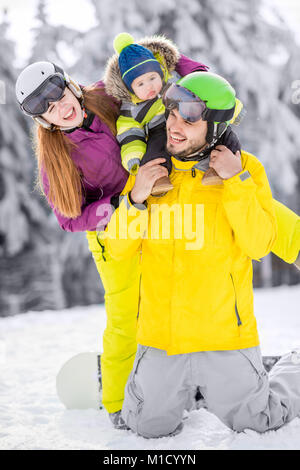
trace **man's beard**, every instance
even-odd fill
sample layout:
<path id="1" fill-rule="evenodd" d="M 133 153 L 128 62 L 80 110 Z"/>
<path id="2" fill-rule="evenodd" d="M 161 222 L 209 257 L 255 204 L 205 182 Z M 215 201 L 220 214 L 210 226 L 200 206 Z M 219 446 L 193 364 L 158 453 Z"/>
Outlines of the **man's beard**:
<path id="1" fill-rule="evenodd" d="M 196 142 L 192 142 L 186 149 L 182 151 L 177 153 L 173 152 L 172 147 L 172 145 L 168 146 L 169 145 L 166 145 L 166 149 L 168 153 L 176 158 L 176 157 L 180 158 L 184 157 L 185 158 L 190 158 L 192 161 L 194 155 L 204 150 L 208 145 L 207 143 L 203 144 L 203 143 Z"/>

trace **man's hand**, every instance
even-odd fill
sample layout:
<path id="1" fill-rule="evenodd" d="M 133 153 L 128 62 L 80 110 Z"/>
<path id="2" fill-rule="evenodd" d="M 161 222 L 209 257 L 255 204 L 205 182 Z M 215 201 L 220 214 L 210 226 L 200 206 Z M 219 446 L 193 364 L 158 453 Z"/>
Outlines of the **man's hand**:
<path id="1" fill-rule="evenodd" d="M 228 179 L 234 176 L 239 173 L 243 170 L 241 160 L 241 156 L 239 150 L 234 155 L 227 147 L 223 145 L 218 145 L 211 153 L 210 158 L 209 167 L 213 168 L 222 179 Z"/>
<path id="2" fill-rule="evenodd" d="M 140 166 L 136 177 L 134 186 L 130 193 L 132 201 L 137 204 L 141 204 L 148 198 L 151 193 L 154 184 L 156 180 L 164 176 L 168 176 L 168 170 L 159 164 L 167 160 L 164 158 L 158 158 L 148 162 L 144 165 Z"/>

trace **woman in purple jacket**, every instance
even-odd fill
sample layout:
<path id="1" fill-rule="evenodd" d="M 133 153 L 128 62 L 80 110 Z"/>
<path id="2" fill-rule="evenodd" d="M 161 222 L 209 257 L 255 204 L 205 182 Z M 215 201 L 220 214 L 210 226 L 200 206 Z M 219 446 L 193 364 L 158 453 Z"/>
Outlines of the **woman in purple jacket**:
<path id="1" fill-rule="evenodd" d="M 62 229 L 68 231 L 87 231 L 90 248 L 92 252 L 105 289 L 105 304 L 107 316 L 107 324 L 103 339 L 103 351 L 101 362 L 103 392 L 102 401 L 114 425 L 119 427 L 125 385 L 132 366 L 136 351 L 136 321 L 138 309 L 139 287 L 139 257 L 119 262 L 109 259 L 97 234 L 104 230 L 128 178 L 128 174 L 121 164 L 120 148 L 116 138 L 115 122 L 119 113 L 119 104 L 105 93 L 103 82 L 98 82 L 92 86 L 81 87 L 58 66 L 49 62 L 36 62 L 25 68 L 20 75 L 16 84 L 17 99 L 23 112 L 34 119 L 37 124 L 36 154 L 38 163 L 40 184 L 48 201 L 54 212 Z M 197 70 L 206 70 L 205 66 L 181 56 L 176 66 L 176 71 L 182 76 Z M 166 170 L 162 165 L 157 174 L 157 179 L 165 175 Z"/>

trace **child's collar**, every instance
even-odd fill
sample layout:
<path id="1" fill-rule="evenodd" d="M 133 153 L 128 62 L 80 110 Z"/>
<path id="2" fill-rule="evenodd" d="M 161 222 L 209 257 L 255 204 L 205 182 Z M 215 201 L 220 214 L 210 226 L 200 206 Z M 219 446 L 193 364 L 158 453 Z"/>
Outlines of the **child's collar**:
<path id="1" fill-rule="evenodd" d="M 133 104 L 139 104 L 146 100 L 143 100 L 139 99 L 134 93 L 130 92 L 129 91 L 131 99 L 131 100 Z"/>

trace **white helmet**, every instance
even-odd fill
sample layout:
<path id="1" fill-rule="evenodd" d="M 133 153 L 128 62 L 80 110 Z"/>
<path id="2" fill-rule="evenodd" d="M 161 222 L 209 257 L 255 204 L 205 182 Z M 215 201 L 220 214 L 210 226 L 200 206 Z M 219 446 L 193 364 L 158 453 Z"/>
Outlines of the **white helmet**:
<path id="1" fill-rule="evenodd" d="M 83 95 L 80 86 L 73 80 L 69 76 L 62 68 L 50 62 L 43 61 L 36 62 L 26 67 L 19 76 L 16 83 L 16 97 L 22 111 L 27 115 L 31 116 L 34 120 L 47 129 L 52 130 L 54 126 L 40 116 L 47 111 L 50 101 L 55 101 L 61 98 L 65 86 L 67 86 L 80 101 L 83 102 Z M 68 128 L 62 128 L 64 131 Z"/>

